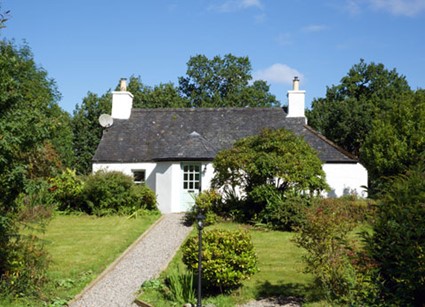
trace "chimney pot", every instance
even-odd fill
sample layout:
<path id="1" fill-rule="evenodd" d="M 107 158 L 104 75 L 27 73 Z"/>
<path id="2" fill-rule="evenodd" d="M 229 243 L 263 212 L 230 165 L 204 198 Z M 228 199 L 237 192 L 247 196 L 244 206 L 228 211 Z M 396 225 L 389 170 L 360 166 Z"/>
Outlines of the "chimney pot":
<path id="1" fill-rule="evenodd" d="M 295 76 L 293 80 L 293 90 L 295 91 L 299 91 L 299 80 L 298 76 Z"/>
<path id="2" fill-rule="evenodd" d="M 127 87 L 126 78 L 121 78 L 120 81 L 120 91 L 127 91 Z"/>

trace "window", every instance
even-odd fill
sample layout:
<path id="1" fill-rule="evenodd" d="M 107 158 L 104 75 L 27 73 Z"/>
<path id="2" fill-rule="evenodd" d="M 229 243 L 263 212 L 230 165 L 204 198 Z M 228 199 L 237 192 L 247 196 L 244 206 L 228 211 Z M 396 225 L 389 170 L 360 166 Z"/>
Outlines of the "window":
<path id="1" fill-rule="evenodd" d="M 201 166 L 198 164 L 186 164 L 184 165 L 183 166 L 183 189 L 186 190 L 199 190 L 200 188 L 200 172 Z"/>
<path id="2" fill-rule="evenodd" d="M 145 183 L 145 174 L 146 174 L 145 170 L 132 170 L 133 176 L 134 178 L 134 182 L 137 184 Z"/>

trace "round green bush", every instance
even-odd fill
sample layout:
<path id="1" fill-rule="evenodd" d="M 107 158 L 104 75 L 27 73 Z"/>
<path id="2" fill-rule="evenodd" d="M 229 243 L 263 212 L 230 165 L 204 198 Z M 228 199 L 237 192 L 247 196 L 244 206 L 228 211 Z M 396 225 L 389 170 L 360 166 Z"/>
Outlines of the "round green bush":
<path id="1" fill-rule="evenodd" d="M 215 230 L 205 231 L 202 242 L 203 246 L 202 255 L 202 278 L 212 290 L 220 290 L 222 293 L 230 291 L 240 286 L 243 280 L 247 279 L 257 271 L 257 257 L 254 251 L 254 246 L 248 233 L 243 231 L 232 231 L 216 229 Z M 183 261 L 190 270 L 197 272 L 198 264 L 198 237 L 191 237 L 183 246 Z"/>
<path id="2" fill-rule="evenodd" d="M 129 214 L 141 209 L 156 209 L 156 198 L 154 192 L 144 185 L 135 185 L 132 177 L 117 171 L 108 172 L 104 171 L 98 171 L 95 174 L 88 176 L 84 184 L 83 195 L 85 206 L 81 207 L 87 210 L 89 214 L 103 215 L 119 213 L 125 214 Z"/>

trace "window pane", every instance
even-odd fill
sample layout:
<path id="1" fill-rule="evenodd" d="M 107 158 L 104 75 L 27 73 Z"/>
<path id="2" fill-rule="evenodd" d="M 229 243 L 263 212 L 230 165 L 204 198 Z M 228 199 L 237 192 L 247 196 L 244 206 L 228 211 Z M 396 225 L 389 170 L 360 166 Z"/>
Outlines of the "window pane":
<path id="1" fill-rule="evenodd" d="M 138 183 L 142 183 L 145 182 L 145 170 L 132 170 L 133 174 L 134 182 Z"/>

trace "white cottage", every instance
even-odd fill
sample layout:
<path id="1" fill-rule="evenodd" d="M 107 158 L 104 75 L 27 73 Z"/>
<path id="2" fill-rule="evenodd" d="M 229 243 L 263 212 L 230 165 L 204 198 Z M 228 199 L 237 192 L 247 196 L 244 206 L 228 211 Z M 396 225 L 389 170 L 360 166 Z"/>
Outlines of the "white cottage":
<path id="1" fill-rule="evenodd" d="M 124 82 L 120 91 L 112 92 L 112 112 L 113 124 L 105 129 L 101 140 L 93 159 L 93 171 L 104 170 L 116 170 L 134 176 L 136 182 L 144 182 L 156 192 L 159 209 L 164 213 L 187 211 L 194 203 L 194 195 L 200 191 L 209 189 L 214 173 L 212 162 L 217 152 L 225 148 L 230 148 L 235 141 L 244 137 L 257 134 L 264 128 L 285 128 L 301 136 L 318 152 L 331 191 L 324 196 L 335 197 L 353 193 L 364 196 L 368 178 L 367 171 L 356 158 L 331 142 L 307 125 L 304 113 L 305 91 L 299 90 L 299 80 L 295 77 L 292 90 L 288 91 L 288 113 L 281 108 L 230 108 L 132 109 L 133 94 L 127 92 Z"/>

